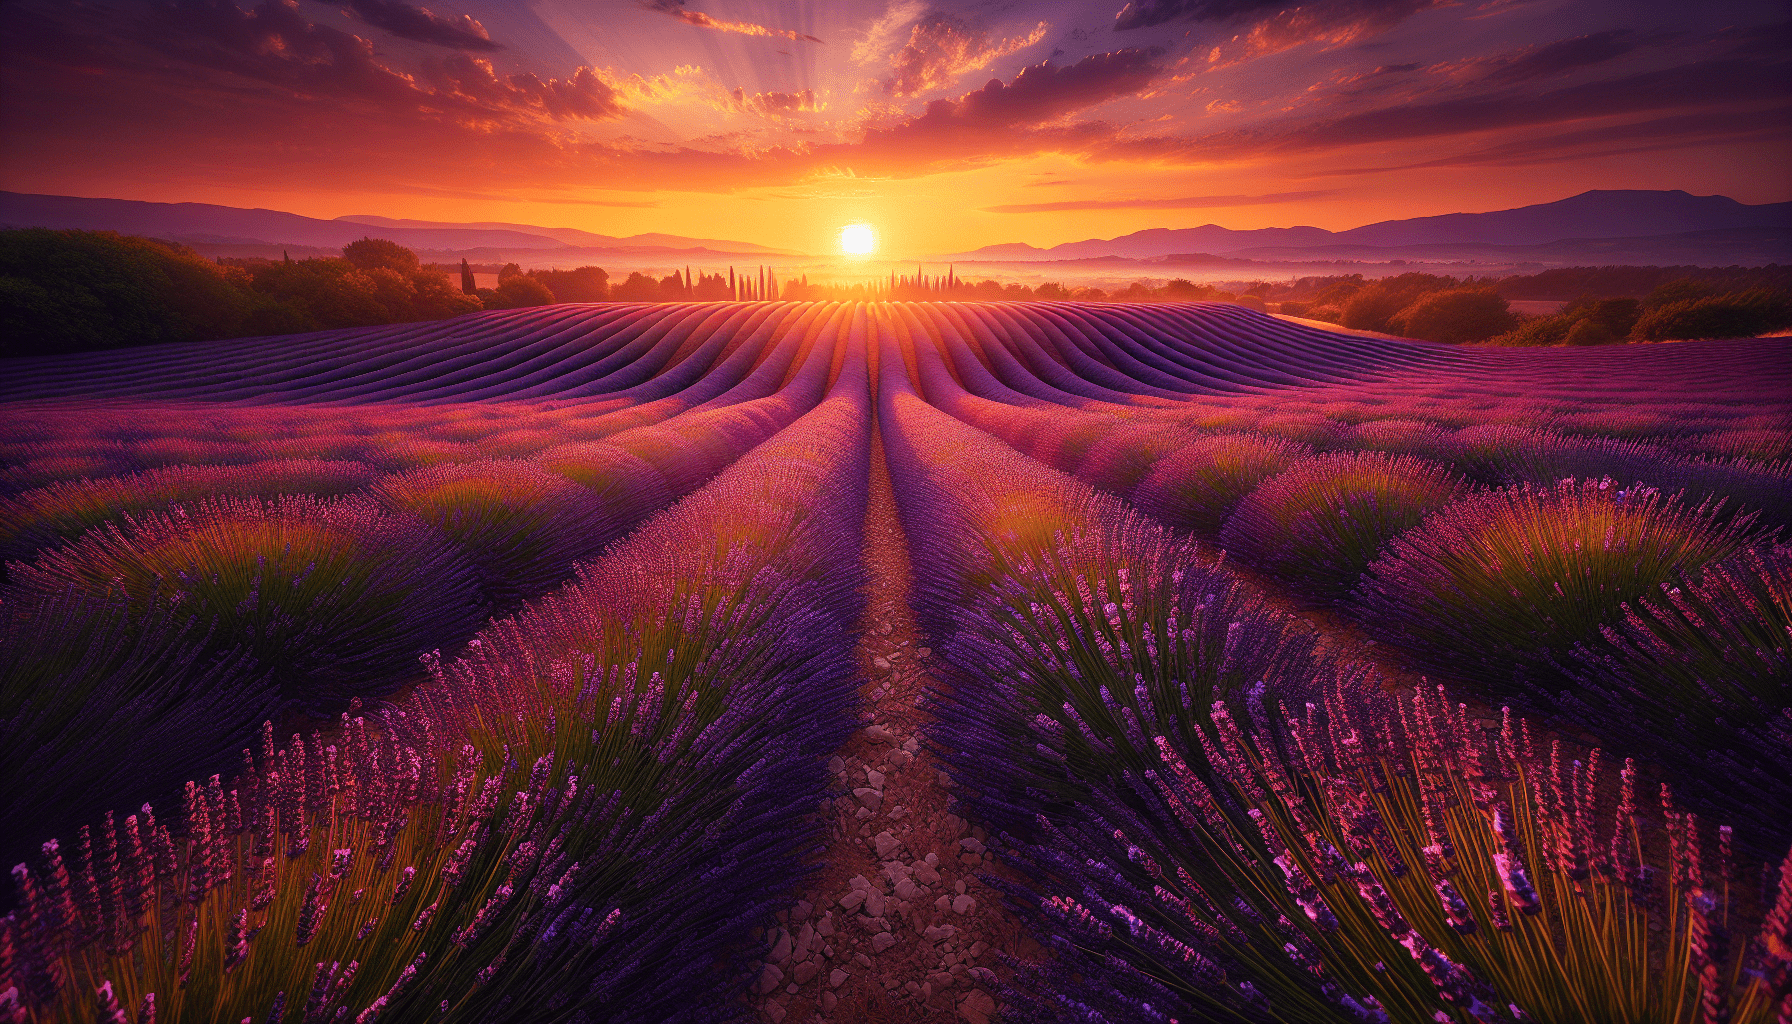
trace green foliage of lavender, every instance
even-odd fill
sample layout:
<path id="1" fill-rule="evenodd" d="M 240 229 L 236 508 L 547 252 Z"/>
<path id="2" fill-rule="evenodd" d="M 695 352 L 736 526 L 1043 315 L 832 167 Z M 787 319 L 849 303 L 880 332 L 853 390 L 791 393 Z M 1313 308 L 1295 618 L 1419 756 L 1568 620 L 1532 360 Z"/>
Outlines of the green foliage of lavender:
<path id="1" fill-rule="evenodd" d="M 1781 763 L 1792 743 L 1792 552 L 1784 547 L 1743 552 L 1669 582 L 1624 607 L 1621 615 L 1554 665 L 1570 685 L 1544 696 L 1553 706 L 1627 750 L 1646 751 L 1653 762 L 1670 772 L 1682 797 L 1701 812 L 1735 823 L 1748 846 L 1770 858 L 1792 841 L 1792 786 Z"/>
<path id="2" fill-rule="evenodd" d="M 128 515 L 135 517 L 220 494 L 274 498 L 287 493 L 331 497 L 352 493 L 370 484 L 376 475 L 370 467 L 358 462 L 307 460 L 268 460 L 239 466 L 187 465 L 146 470 L 125 476 L 57 482 L 0 500 L 0 557 L 8 561 L 28 559 L 42 548 L 69 541 L 108 522 L 123 523 Z"/>
<path id="3" fill-rule="evenodd" d="M 1715 502 L 1694 506 L 1645 486 L 1624 487 L 1609 478 L 1563 482 L 1548 488 L 1524 486 L 1477 495 L 1450 505 L 1417 528 L 1398 537 L 1368 571 L 1353 598 L 1357 616 L 1378 637 L 1419 652 L 1455 674 L 1477 681 L 1498 697 L 1512 696 L 1518 680 L 1551 673 L 1549 657 L 1598 636 L 1601 626 L 1618 618 L 1625 604 L 1654 593 L 1664 583 L 1736 553 L 1762 540 L 1748 515 L 1719 524 Z"/>
<path id="4" fill-rule="evenodd" d="M 1666 893 L 1653 891 L 1660 857 L 1647 869 L 1632 772 L 1614 806 L 1597 757 L 1584 764 L 1539 754 L 1525 725 L 1491 737 L 1471 724 L 1464 709 L 1428 698 L 1400 705 L 1354 671 L 1313 659 L 1309 641 L 1261 607 L 1222 571 L 1194 568 L 1195 552 L 1089 492 L 1037 474 L 993 480 L 978 473 L 993 446 L 902 397 L 886 404 L 892 464 L 926 586 L 922 613 L 942 643 L 948 685 L 934 700 L 940 723 L 929 732 L 973 813 L 1012 854 L 1023 883 L 988 880 L 1007 890 L 1052 950 L 1052 960 L 1023 970 L 1006 993 L 1023 1020 L 1351 1020 L 1518 1019 L 1604 1019 L 1693 1021 L 1704 1000 L 1765 1020 L 1774 990 L 1708 934 L 1730 925 L 1728 831 L 1713 867 L 1724 879 L 1706 891 L 1696 821 L 1667 806 L 1674 842 Z M 1251 731 L 1237 725 L 1229 706 L 1249 708 Z M 1757 974 L 1772 958 L 1757 944 L 1750 954 Z M 1792 920 L 1792 890 L 1776 920 Z"/>
<path id="5" fill-rule="evenodd" d="M 15 864 L 47 837 L 69 835 L 107 810 L 124 809 L 174 794 L 185 780 L 230 768 L 260 721 L 279 712 L 284 702 L 270 674 L 239 648 L 214 643 L 212 624 L 184 617 L 167 605 L 132 606 L 71 591 L 34 604 L 11 600 L 1 606 L 0 635 L 0 821 L 11 823 L 0 842 L 0 855 Z"/>
<path id="6" fill-rule="evenodd" d="M 390 508 L 417 516 L 449 539 L 472 564 L 484 601 L 500 613 L 508 612 L 571 574 L 575 563 L 594 556 L 634 520 L 612 515 L 590 490 L 529 462 L 503 460 L 439 466 L 385 478 L 371 489 L 370 496 Z"/>
<path id="7" fill-rule="evenodd" d="M 214 650 L 240 646 L 276 678 L 287 701 L 322 708 L 398 684 L 397 674 L 424 650 L 469 635 L 483 615 L 462 556 L 418 519 L 384 512 L 366 498 L 289 496 L 275 499 L 214 498 L 90 531 L 73 544 L 44 552 L 34 563 L 13 565 L 13 601 L 39 602 L 71 589 L 95 598 L 121 600 L 141 609 L 165 604 L 177 618 L 196 621 L 211 633 Z"/>
<path id="8" fill-rule="evenodd" d="M 1203 438 L 1159 461 L 1133 494 L 1133 502 L 1149 514 L 1172 527 L 1208 537 L 1216 536 L 1239 501 L 1265 480 L 1285 470 L 1298 459 L 1310 453 L 1310 449 L 1298 442 L 1252 434 L 1222 434 Z"/>
<path id="9" fill-rule="evenodd" d="M 1219 543 L 1243 561 L 1273 573 L 1294 591 L 1329 602 L 1344 598 L 1385 545 L 1397 535 L 1418 525 L 1426 516 L 1467 493 L 1464 481 L 1446 468 L 1417 458 L 1376 453 L 1335 453 L 1304 459 L 1261 485 L 1239 502 L 1221 533 Z"/>
<path id="10" fill-rule="evenodd" d="M 1021 971 L 1009 992 L 1023 1018 L 1036 1020 L 1627 1021 L 1773 1020 L 1792 965 L 1782 946 L 1792 918 L 1792 859 L 1782 867 L 1778 901 L 1753 939 L 1734 876 L 1729 829 L 1708 832 L 1663 790 L 1666 848 L 1653 842 L 1632 765 L 1625 764 L 1615 798 L 1598 755 L 1570 762 L 1558 745 L 1546 753 L 1510 718 L 1499 734 L 1486 734 L 1443 700 L 1396 701 L 1345 681 L 1326 698 L 1300 712 L 1252 698 L 1249 730 L 1221 703 L 1194 750 L 1160 738 L 1158 767 L 1089 781 L 1091 798 L 1076 808 L 1046 806 L 1032 795 L 1039 784 L 1025 762 L 984 782 L 976 808 L 998 821 L 1035 808 L 1034 825 L 1007 832 L 1023 882 L 1003 885 L 1042 928 L 1056 957 Z M 985 729 L 1025 727 L 991 701 L 953 712 Z M 1047 738 L 1045 749 L 1068 755 L 1067 744 Z M 1114 716 L 1090 728 L 1124 728 Z"/>

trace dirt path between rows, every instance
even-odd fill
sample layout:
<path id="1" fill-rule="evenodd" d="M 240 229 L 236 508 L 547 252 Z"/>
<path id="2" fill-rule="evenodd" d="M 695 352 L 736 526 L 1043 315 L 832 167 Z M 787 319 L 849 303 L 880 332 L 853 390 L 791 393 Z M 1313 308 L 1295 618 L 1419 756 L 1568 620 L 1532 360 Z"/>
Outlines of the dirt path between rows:
<path id="1" fill-rule="evenodd" d="M 869 719 L 831 759 L 833 801 L 823 814 L 829 828 L 825 867 L 810 879 L 799 902 L 777 915 L 777 925 L 755 936 L 764 943 L 764 967 L 748 998 L 762 1020 L 778 1024 L 888 1022 L 984 1024 L 1000 1007 L 989 983 L 1010 973 L 996 961 L 998 952 L 1035 962 L 1043 952 L 976 873 L 1007 874 L 984 850 L 985 833 L 959 816 L 949 780 L 916 735 L 929 716 L 919 704 L 928 685 L 938 685 L 927 669 L 932 655 L 908 605 L 909 558 L 881 445 L 875 430 L 864 548 L 867 605 L 857 654 Z"/>

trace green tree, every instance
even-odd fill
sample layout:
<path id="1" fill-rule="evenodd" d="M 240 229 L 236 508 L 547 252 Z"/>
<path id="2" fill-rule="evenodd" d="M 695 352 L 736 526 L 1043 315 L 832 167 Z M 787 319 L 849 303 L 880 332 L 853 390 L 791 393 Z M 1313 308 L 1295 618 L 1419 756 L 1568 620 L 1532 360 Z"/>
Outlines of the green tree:
<path id="1" fill-rule="evenodd" d="M 1635 335 L 1643 339 L 1654 341 L 1680 339 L 1751 337 L 1792 327 L 1792 294 L 1763 288 L 1696 299 L 1677 301 L 1649 310 L 1636 322 Z"/>
<path id="2" fill-rule="evenodd" d="M 1457 343 L 1481 341 L 1509 331 L 1517 326 L 1517 319 L 1510 311 L 1508 301 L 1490 289 L 1473 288 L 1426 292 L 1388 320 L 1388 330 L 1404 336 L 1445 343 Z"/>
<path id="3" fill-rule="evenodd" d="M 537 279 L 524 275 L 517 275 L 501 281 L 494 293 L 494 300 L 486 304 L 488 308 L 501 309 L 518 309 L 553 304 L 555 300 L 553 293 Z"/>
<path id="4" fill-rule="evenodd" d="M 1393 316 L 1413 303 L 1424 293 L 1454 288 L 1460 283 L 1454 278 L 1411 272 L 1373 282 L 1363 287 L 1348 299 L 1342 307 L 1342 322 L 1345 327 L 1381 332 L 1388 332 Z"/>
<path id="5" fill-rule="evenodd" d="M 324 258 L 258 265 L 250 269 L 252 286 L 255 290 L 295 309 L 304 330 L 326 330 L 394 323 L 392 308 L 379 295 L 380 285 L 369 275 L 358 270 L 345 259 Z M 388 295 L 393 291 L 388 281 Z"/>
<path id="6" fill-rule="evenodd" d="M 1564 343 L 1571 346 L 1580 346 L 1605 344 L 1618 340 L 1618 336 L 1603 323 L 1595 318 L 1588 317 L 1575 322 L 1563 339 Z"/>
<path id="7" fill-rule="evenodd" d="M 410 319 L 427 321 L 446 318 L 480 310 L 484 305 L 475 295 L 458 290 L 446 274 L 421 271 L 411 277 L 414 293 Z"/>
<path id="8" fill-rule="evenodd" d="M 390 240 L 366 237 L 348 244 L 342 250 L 343 258 L 357 269 L 363 271 L 385 268 L 406 276 L 419 270 L 421 266 L 419 259 L 413 251 Z"/>
<path id="9" fill-rule="evenodd" d="M 1194 301 L 1204 299 L 1211 295 L 1216 289 L 1209 285 L 1198 285 L 1186 279 L 1176 278 L 1168 282 L 1163 289 L 1165 298 L 1177 301 Z"/>
<path id="10" fill-rule="evenodd" d="M 237 336 L 256 305 L 240 272 L 222 267 L 177 244 L 108 232 L 32 229 L 0 231 L 0 355 L 38 355 Z"/>
<path id="11" fill-rule="evenodd" d="M 637 271 L 631 273 L 623 282 L 612 289 L 612 298 L 619 301 L 657 301 L 659 297 L 659 283 L 643 273 Z"/>
<path id="12" fill-rule="evenodd" d="M 1654 288 L 1642 302 L 1643 308 L 1651 310 L 1679 303 L 1695 301 L 1713 296 L 1717 291 L 1710 284 L 1690 277 L 1683 277 L 1663 283 Z"/>
<path id="13" fill-rule="evenodd" d="M 608 298 L 608 275 L 603 269 L 595 266 L 584 266 L 569 270 L 536 269 L 529 272 L 529 276 L 534 277 L 548 287 L 558 302 L 600 302 Z"/>
<path id="14" fill-rule="evenodd" d="M 1606 331 L 1616 338 L 1622 338 L 1630 334 L 1641 315 L 1641 304 L 1638 300 L 1629 298 L 1609 298 L 1591 301 L 1587 306 L 1585 316 L 1597 323 Z"/>

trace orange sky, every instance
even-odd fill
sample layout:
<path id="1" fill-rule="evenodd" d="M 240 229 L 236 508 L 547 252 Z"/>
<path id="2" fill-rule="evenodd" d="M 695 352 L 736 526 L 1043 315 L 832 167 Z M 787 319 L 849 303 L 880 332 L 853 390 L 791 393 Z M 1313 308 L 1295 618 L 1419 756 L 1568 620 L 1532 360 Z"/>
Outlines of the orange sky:
<path id="1" fill-rule="evenodd" d="M 942 253 L 1015 240 L 1041 246 L 1153 227 L 1311 225 L 1339 230 L 1378 220 L 1544 203 L 1593 188 L 1681 189 L 1757 203 L 1792 199 L 1787 28 L 1779 3 L 1640 4 L 1534 0 L 1314 0 L 1297 8 L 1254 0 L 1139 0 L 1117 13 L 1106 3 L 738 3 L 715 0 L 464 2 L 417 7 L 397 0 L 122 3 L 9 5 L 0 106 L 6 142 L 0 188 L 17 191 L 271 208 L 326 218 L 349 214 L 577 227 L 612 235 L 657 231 L 828 253 L 845 222 L 875 224 L 886 255 Z"/>

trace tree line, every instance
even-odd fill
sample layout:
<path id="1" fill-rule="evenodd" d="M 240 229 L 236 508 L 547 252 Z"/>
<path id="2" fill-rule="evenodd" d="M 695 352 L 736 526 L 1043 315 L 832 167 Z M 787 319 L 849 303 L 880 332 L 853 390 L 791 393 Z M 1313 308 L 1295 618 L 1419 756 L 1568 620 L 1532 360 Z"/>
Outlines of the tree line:
<path id="1" fill-rule="evenodd" d="M 1792 328 L 1792 282 L 1784 267 L 1714 269 L 1694 276 L 1701 268 L 1659 268 L 1637 267 L 1573 268 L 1501 279 L 1409 273 L 1368 281 L 1359 275 L 1307 280 L 1309 298 L 1280 300 L 1277 311 L 1354 328 L 1442 342 L 1505 345 L 1583 345 L 1696 338 L 1749 337 Z M 1528 316 L 1511 310 L 1509 295 L 1556 297 L 1567 291 L 1575 296 L 1554 313 Z M 1633 294 L 1645 283 L 1649 286 L 1640 296 Z"/>
<path id="2" fill-rule="evenodd" d="M 772 267 L 693 274 L 689 267 L 659 277 L 637 270 L 614 282 L 602 267 L 525 270 L 514 262 L 499 266 L 496 287 L 477 288 L 473 265 L 424 265 L 413 251 L 386 239 L 364 238 L 344 247 L 340 258 L 209 260 L 177 243 L 107 232 L 29 228 L 0 231 L 0 356 L 35 355 L 436 320 L 481 310 L 514 309 L 560 302 L 631 301 L 815 300 L 1098 301 L 1149 302 L 1222 301 L 1356 328 L 1436 341 L 1517 345 L 1592 344 L 1677 338 L 1749 336 L 1792 328 L 1792 268 L 1635 267 L 1566 268 L 1501 278 L 1407 273 L 1375 280 L 1359 274 L 1245 282 L 1140 281 L 1114 289 L 961 278 L 954 267 L 850 284 L 810 282 L 805 275 L 781 280 Z M 1572 298 L 1562 309 L 1545 317 L 1513 312 L 1509 299 Z"/>

